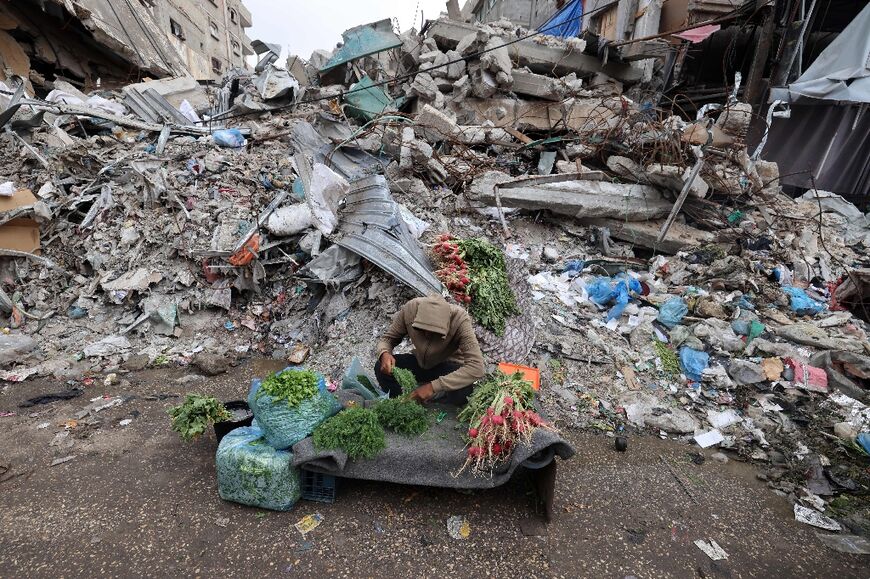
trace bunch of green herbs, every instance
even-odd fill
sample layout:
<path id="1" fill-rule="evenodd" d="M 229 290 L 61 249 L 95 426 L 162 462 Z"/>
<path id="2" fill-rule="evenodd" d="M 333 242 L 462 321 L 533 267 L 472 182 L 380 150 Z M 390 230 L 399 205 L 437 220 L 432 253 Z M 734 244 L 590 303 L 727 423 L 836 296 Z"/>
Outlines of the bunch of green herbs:
<path id="1" fill-rule="evenodd" d="M 296 370 L 290 369 L 274 373 L 264 379 L 259 390 L 256 395 L 258 399 L 264 394 L 273 397 L 273 404 L 285 399 L 289 408 L 296 407 L 301 402 L 316 395 L 318 391 L 318 378 L 316 374 L 307 370 Z"/>
<path id="2" fill-rule="evenodd" d="M 399 434 L 407 436 L 418 436 L 426 432 L 430 425 L 430 414 L 422 405 L 405 397 L 386 399 L 377 403 L 373 409 L 380 423 L 385 429 L 389 429 Z"/>
<path id="3" fill-rule="evenodd" d="M 210 424 L 232 420 L 232 416 L 222 403 L 211 397 L 194 394 L 188 394 L 183 403 L 168 410 L 170 416 L 172 420 L 172 430 L 178 432 L 185 441 L 191 440 L 203 434 Z"/>
<path id="4" fill-rule="evenodd" d="M 482 238 L 472 238 L 459 241 L 460 254 L 468 267 L 470 282 L 470 293 L 472 300 L 469 309 L 470 313 L 478 323 L 500 336 L 504 334 L 507 318 L 520 313 L 515 296 L 508 282 L 504 255 L 502 251 Z"/>
<path id="5" fill-rule="evenodd" d="M 320 450 L 343 450 L 351 459 L 364 458 L 372 458 L 386 447 L 385 434 L 376 414 L 373 410 L 356 406 L 342 411 L 324 422 L 313 431 L 313 442 L 315 447 Z"/>
<path id="6" fill-rule="evenodd" d="M 392 372 L 392 374 L 401 387 L 402 393 L 403 396 L 407 396 L 418 387 L 418 383 L 413 373 L 409 370 L 394 366 Z"/>

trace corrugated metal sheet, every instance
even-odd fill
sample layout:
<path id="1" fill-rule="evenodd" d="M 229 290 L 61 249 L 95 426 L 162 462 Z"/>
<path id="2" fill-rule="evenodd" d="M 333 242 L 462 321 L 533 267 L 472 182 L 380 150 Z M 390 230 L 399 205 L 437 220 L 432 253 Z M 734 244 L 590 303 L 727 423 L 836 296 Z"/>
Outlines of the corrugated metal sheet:
<path id="1" fill-rule="evenodd" d="M 410 233 L 401 216 L 398 206 L 392 198 L 385 178 L 381 174 L 357 180 L 353 183 L 342 211 L 339 231 L 334 240 L 336 244 L 361 256 L 392 275 L 421 295 L 440 294 L 443 286 L 433 273 L 430 262 L 422 248 Z"/>

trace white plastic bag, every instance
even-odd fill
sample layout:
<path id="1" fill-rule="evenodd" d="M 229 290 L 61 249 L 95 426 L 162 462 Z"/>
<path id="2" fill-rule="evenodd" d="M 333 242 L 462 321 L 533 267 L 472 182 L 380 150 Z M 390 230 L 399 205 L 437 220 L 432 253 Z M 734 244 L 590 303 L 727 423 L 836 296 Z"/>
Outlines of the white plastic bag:
<path id="1" fill-rule="evenodd" d="M 325 165 L 315 162 L 313 169 L 310 187 L 306 194 L 306 202 L 310 208 L 313 216 L 313 225 L 319 229 L 325 236 L 332 233 L 338 224 L 337 210 L 340 202 L 346 195 L 350 188 L 349 183 L 343 178 Z"/>
<path id="2" fill-rule="evenodd" d="M 282 237 L 291 236 L 299 233 L 312 226 L 314 218 L 310 209 L 307 204 L 303 203 L 289 206 L 279 207 L 271 214 L 266 223 L 266 228 L 271 234 Z"/>

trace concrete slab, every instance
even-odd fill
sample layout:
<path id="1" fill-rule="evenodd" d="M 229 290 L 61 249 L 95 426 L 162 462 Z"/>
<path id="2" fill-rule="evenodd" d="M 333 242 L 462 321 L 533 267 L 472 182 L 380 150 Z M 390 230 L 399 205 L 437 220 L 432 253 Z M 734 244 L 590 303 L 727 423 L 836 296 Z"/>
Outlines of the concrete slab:
<path id="1" fill-rule="evenodd" d="M 537 73 L 563 75 L 573 72 L 591 74 L 602 72 L 623 82 L 630 83 L 641 80 L 642 71 L 624 63 L 609 63 L 605 65 L 596 57 L 564 48 L 547 46 L 536 43 L 531 39 L 518 42 L 507 47 L 512 61 Z M 473 24 L 443 20 L 434 21 L 428 31 L 428 36 L 435 39 L 442 50 L 455 49 L 459 42 L 470 33 L 478 31 Z"/>
<path id="2" fill-rule="evenodd" d="M 497 192 L 503 207 L 531 210 L 549 210 L 557 214 L 580 218 L 614 218 L 631 221 L 642 221 L 667 216 L 672 206 L 672 202 L 664 198 L 658 189 L 647 185 L 635 184 L 621 184 L 610 182 L 604 174 L 600 173 L 576 173 L 527 178 L 485 187 L 472 187 L 472 194 L 480 201 L 490 206 L 495 205 Z"/>

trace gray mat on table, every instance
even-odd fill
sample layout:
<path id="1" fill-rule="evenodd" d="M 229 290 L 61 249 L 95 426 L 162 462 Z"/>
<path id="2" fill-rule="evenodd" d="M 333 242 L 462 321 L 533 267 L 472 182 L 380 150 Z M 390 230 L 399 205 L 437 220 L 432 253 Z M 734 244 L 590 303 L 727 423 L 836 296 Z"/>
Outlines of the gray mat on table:
<path id="1" fill-rule="evenodd" d="M 387 431 L 386 435 L 387 447 L 372 459 L 350 460 L 343 451 L 321 451 L 315 448 L 311 436 L 293 446 L 293 465 L 308 470 L 345 478 L 390 482 L 399 484 L 468 489 L 497 487 L 507 482 L 522 463 L 536 455 L 545 456 L 552 453 L 563 459 L 571 458 L 575 453 L 574 449 L 555 432 L 541 429 L 536 430 L 530 445 L 519 445 L 513 453 L 510 462 L 499 464 L 490 477 L 474 475 L 468 467 L 459 476 L 454 476 L 465 462 L 466 453 L 462 435 L 466 428 L 455 420 L 455 409 L 438 408 L 432 411 L 447 410 L 449 414 L 440 424 L 433 424 L 429 431 L 420 436 L 406 437 Z"/>

